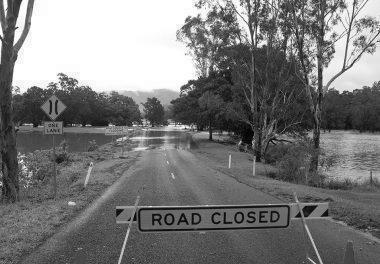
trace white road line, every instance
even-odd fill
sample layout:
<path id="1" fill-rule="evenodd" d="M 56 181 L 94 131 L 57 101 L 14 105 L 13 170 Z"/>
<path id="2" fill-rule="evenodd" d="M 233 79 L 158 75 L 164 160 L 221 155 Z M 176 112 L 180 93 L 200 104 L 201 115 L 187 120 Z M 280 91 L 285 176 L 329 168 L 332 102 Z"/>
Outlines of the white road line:
<path id="1" fill-rule="evenodd" d="M 175 177 L 173 173 L 171 173 L 171 176 L 174 180 L 175 178 Z"/>
<path id="2" fill-rule="evenodd" d="M 168 165 L 169 165 L 169 161 L 166 161 Z"/>

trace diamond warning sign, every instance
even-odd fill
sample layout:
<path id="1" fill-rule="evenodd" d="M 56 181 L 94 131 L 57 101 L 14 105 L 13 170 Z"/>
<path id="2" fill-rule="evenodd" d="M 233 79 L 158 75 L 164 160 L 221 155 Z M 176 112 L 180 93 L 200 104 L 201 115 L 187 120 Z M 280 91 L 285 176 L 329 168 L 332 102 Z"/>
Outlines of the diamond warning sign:
<path id="1" fill-rule="evenodd" d="M 181 231 L 219 230 L 244 229 L 280 228 L 286 228 L 289 224 L 290 207 L 287 205 L 245 205 L 241 206 L 195 206 L 157 207 L 147 207 L 139 208 L 138 215 L 139 230 L 142 232 Z"/>

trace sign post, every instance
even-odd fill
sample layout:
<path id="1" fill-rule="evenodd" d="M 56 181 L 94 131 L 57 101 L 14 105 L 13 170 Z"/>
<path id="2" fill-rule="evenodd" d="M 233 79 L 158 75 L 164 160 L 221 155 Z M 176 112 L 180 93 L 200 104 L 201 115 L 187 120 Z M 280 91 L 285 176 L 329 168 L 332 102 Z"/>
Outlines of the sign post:
<path id="1" fill-rule="evenodd" d="M 56 162 L 55 139 L 55 134 L 63 134 L 63 122 L 55 122 L 56 119 L 66 108 L 62 101 L 59 100 L 57 96 L 53 94 L 40 108 L 48 115 L 52 122 L 44 122 L 44 135 L 52 135 L 53 147 L 53 188 L 54 198 L 56 197 L 57 191 L 57 181 Z"/>
<path id="2" fill-rule="evenodd" d="M 124 135 L 127 135 L 128 131 L 128 127 L 126 126 L 109 126 L 111 127 L 106 127 L 105 131 L 105 135 L 108 136 L 112 136 L 112 144 L 114 140 L 113 140 L 115 135 L 118 136 L 122 136 L 121 157 L 122 156 L 124 155 Z"/>

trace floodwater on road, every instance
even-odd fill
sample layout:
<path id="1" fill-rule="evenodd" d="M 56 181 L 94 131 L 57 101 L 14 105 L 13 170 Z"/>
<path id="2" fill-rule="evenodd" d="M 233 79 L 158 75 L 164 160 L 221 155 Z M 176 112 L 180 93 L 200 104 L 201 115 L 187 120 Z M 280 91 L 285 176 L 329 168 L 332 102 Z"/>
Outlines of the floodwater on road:
<path id="1" fill-rule="evenodd" d="M 142 150 L 155 148 L 168 149 L 174 149 L 172 148 L 181 149 L 188 149 L 195 148 L 196 144 L 193 140 L 191 135 L 178 130 L 164 129 L 151 129 L 147 130 L 144 130 L 141 136 L 132 137 L 131 140 L 138 143 L 138 147 L 135 148 L 135 150 Z"/>

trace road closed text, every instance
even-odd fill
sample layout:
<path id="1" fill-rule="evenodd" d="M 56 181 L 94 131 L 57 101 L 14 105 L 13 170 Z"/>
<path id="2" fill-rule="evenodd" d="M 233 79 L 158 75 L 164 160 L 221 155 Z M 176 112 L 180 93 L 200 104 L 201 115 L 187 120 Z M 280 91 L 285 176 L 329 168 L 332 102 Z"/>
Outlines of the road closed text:
<path id="1" fill-rule="evenodd" d="M 140 208 L 139 213 L 139 227 L 140 231 L 146 231 L 150 232 L 161 231 L 188 231 L 211 230 L 245 229 L 274 228 L 287 227 L 289 224 L 289 206 L 285 205 L 272 205 L 260 206 L 256 205 L 252 206 L 246 205 L 244 206 L 209 206 L 187 207 L 168 207 Z"/>

